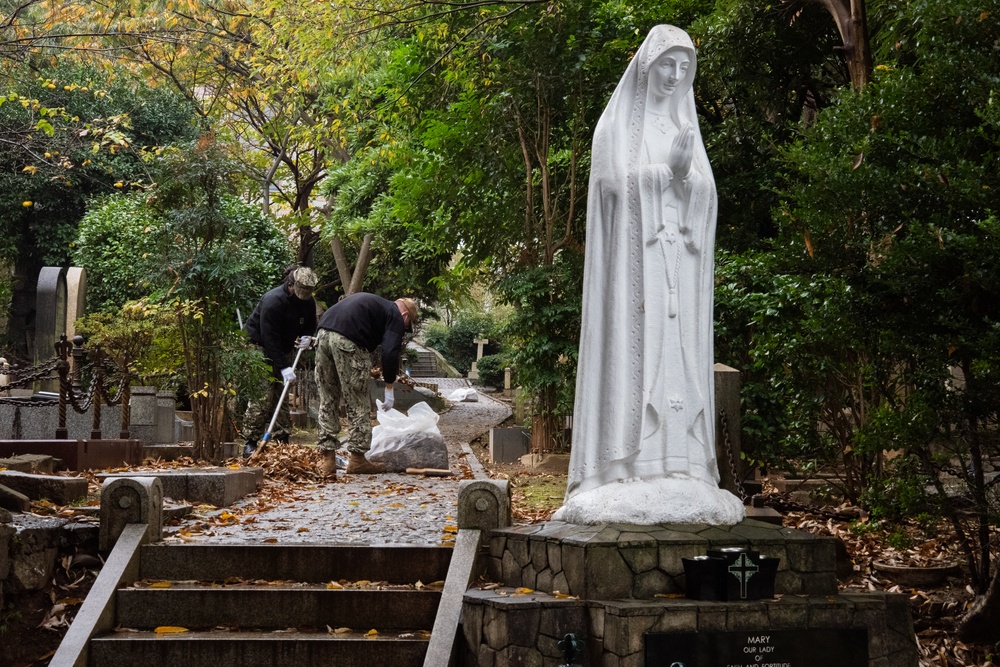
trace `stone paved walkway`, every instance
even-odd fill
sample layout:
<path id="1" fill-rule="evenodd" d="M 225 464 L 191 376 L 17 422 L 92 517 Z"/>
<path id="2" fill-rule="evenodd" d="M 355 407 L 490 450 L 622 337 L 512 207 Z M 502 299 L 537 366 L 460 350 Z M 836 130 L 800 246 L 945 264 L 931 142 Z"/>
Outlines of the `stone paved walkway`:
<path id="1" fill-rule="evenodd" d="M 180 525 L 166 527 L 167 542 L 254 543 L 354 543 L 381 544 L 448 544 L 455 537 L 458 488 L 460 480 L 487 477 L 467 444 L 510 417 L 510 407 L 480 393 L 478 402 L 457 403 L 442 415 L 438 425 L 449 451 L 449 461 L 453 470 L 461 470 L 463 474 L 447 478 L 394 474 L 362 476 L 341 475 L 336 483 L 316 484 L 270 484 L 260 492 L 243 500 L 225 511 L 201 508 Z M 458 386 L 468 386 L 465 380 L 442 379 L 421 380 L 438 383 L 440 393 L 445 396 Z"/>

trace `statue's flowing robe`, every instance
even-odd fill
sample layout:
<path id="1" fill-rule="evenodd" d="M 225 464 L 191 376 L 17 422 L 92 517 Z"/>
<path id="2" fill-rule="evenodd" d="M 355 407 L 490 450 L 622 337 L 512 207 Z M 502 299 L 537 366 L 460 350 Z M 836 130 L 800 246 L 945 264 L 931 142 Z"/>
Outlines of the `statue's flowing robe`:
<path id="1" fill-rule="evenodd" d="M 717 198 L 711 171 L 699 131 L 691 85 L 695 72 L 694 47 L 686 33 L 671 26 L 654 27 L 626 70 L 595 130 L 588 204 L 582 320 L 567 501 L 575 495 L 619 480 L 679 477 L 700 480 L 717 487 L 718 473 L 715 452 L 713 349 L 713 261 Z M 671 97 L 671 115 L 676 129 L 691 125 L 695 133 L 691 170 L 681 189 L 686 197 L 677 210 L 678 220 L 665 219 L 661 192 L 644 181 L 642 171 L 649 159 L 644 142 L 649 67 L 660 54 L 673 47 L 684 47 L 690 54 L 690 67 Z M 672 243 L 663 234 L 680 230 Z"/>

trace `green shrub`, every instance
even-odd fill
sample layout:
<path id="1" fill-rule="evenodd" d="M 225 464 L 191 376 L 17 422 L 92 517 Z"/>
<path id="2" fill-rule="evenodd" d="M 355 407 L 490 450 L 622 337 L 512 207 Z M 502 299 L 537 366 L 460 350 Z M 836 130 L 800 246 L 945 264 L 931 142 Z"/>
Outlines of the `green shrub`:
<path id="1" fill-rule="evenodd" d="M 92 310 L 115 311 L 128 301 L 146 297 L 164 285 L 163 267 L 166 226 L 163 217 L 149 204 L 147 193 L 107 196 L 88 212 L 80 223 L 74 251 L 74 262 L 87 270 L 89 298 Z M 260 297 L 280 281 L 281 271 L 292 259 L 291 249 L 287 238 L 259 208 L 231 195 L 224 195 L 220 197 L 219 210 L 228 228 L 227 251 L 239 258 L 240 289 L 232 294 L 219 295 L 220 300 L 240 309 L 245 320 Z"/>
<path id="2" fill-rule="evenodd" d="M 477 368 L 479 372 L 479 381 L 481 385 L 502 388 L 504 380 L 504 370 L 508 363 L 506 355 L 502 354 L 494 354 L 492 355 L 484 355 L 477 363 Z"/>
<path id="3" fill-rule="evenodd" d="M 102 198 L 81 220 L 74 248 L 74 262 L 87 270 L 89 306 L 93 310 L 115 311 L 128 301 L 138 299 L 152 292 L 151 275 L 158 255 L 156 233 L 160 225 L 155 213 L 145 202 L 145 194 L 140 192 L 126 195 L 113 195 Z"/>

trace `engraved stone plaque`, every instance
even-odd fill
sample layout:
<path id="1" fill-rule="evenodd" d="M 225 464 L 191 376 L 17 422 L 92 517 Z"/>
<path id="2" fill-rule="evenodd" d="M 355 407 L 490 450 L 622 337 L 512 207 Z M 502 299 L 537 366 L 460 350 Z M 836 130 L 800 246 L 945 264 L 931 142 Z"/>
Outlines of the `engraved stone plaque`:
<path id="1" fill-rule="evenodd" d="M 678 633 L 650 633 L 645 636 L 645 667 L 868 667 L 868 631 L 864 629 L 804 629 L 800 630 Z"/>

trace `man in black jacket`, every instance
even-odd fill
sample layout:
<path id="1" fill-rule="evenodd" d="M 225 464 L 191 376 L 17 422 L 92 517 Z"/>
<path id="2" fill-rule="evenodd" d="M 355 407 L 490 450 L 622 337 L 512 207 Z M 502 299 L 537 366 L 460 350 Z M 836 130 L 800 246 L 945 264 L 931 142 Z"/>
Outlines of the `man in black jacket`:
<path id="1" fill-rule="evenodd" d="M 346 471 L 349 475 L 384 472 L 384 466 L 367 461 L 364 454 L 370 449 L 372 432 L 368 383 L 371 376 L 371 354 L 381 344 L 381 370 L 386 383 L 384 409 L 391 409 L 394 399 L 393 384 L 397 377 L 404 333 L 411 330 L 417 316 L 416 304 L 412 299 L 403 298 L 391 301 L 370 293 L 357 293 L 343 299 L 325 312 L 318 322 L 316 362 L 316 380 L 320 401 L 319 416 L 319 447 L 324 456 L 323 472 L 328 476 L 336 474 L 336 450 L 340 444 L 338 437 L 340 430 L 339 405 L 342 395 L 347 406 L 349 460 Z"/>
<path id="2" fill-rule="evenodd" d="M 311 345 L 317 322 L 316 305 L 313 295 L 317 282 L 317 275 L 308 267 L 298 267 L 288 273 L 284 283 L 267 292 L 261 299 L 244 327 L 252 342 L 260 348 L 272 368 L 264 401 L 250 403 L 244 423 L 244 434 L 248 437 L 243 455 L 250 456 L 262 438 L 277 405 L 284 383 L 295 381 L 295 373 L 291 366 L 291 353 L 297 347 L 307 348 Z M 287 400 L 282 405 L 271 439 L 287 442 L 290 434 L 290 419 Z"/>

